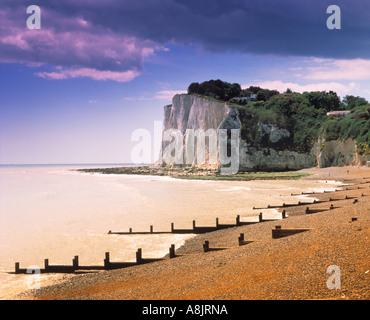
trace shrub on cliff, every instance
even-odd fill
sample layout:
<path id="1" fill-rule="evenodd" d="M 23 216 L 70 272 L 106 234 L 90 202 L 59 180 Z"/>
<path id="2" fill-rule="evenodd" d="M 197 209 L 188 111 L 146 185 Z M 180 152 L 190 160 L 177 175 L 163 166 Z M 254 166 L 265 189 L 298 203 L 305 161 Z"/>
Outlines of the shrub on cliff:
<path id="1" fill-rule="evenodd" d="M 324 122 L 322 126 L 321 133 L 325 138 L 327 140 L 344 140 L 349 138 L 354 139 L 361 148 L 361 153 L 369 153 L 370 149 L 370 105 L 366 105 L 364 106 L 356 107 L 352 109 L 350 114 L 345 117 L 338 119 L 330 119 Z"/>

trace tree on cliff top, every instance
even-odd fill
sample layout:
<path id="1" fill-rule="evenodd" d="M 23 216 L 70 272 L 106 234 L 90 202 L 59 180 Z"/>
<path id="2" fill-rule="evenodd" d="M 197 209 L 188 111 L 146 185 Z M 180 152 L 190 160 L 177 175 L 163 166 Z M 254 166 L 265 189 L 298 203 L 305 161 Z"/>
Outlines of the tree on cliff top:
<path id="1" fill-rule="evenodd" d="M 218 79 L 219 80 L 211 80 L 200 83 L 196 82 L 191 83 L 188 88 L 188 94 L 198 94 L 211 97 L 219 100 L 226 101 L 230 101 L 231 99 L 243 97 L 249 97 L 252 95 L 257 95 L 257 100 L 262 101 L 268 101 L 272 97 L 280 93 L 276 90 L 263 89 L 258 86 L 251 86 L 248 88 L 242 89 L 239 83 L 230 83 L 222 81 Z"/>
<path id="2" fill-rule="evenodd" d="M 339 110 L 341 101 L 336 92 L 330 91 L 329 92 L 323 91 L 315 91 L 311 92 L 304 92 L 302 95 L 308 99 L 309 103 L 317 109 L 322 109 L 326 111 L 327 112 L 337 110 Z"/>
<path id="3" fill-rule="evenodd" d="M 224 82 L 218 79 L 219 80 L 211 80 L 200 83 L 196 82 L 192 83 L 188 88 L 188 94 L 198 94 L 211 97 L 217 99 L 224 101 L 228 101 L 233 98 L 240 96 L 242 89 L 238 83 L 232 83 Z"/>
<path id="4" fill-rule="evenodd" d="M 350 110 L 356 107 L 367 105 L 369 102 L 364 98 L 358 96 L 356 97 L 352 95 L 346 95 L 342 100 L 342 109 L 346 110 Z"/>

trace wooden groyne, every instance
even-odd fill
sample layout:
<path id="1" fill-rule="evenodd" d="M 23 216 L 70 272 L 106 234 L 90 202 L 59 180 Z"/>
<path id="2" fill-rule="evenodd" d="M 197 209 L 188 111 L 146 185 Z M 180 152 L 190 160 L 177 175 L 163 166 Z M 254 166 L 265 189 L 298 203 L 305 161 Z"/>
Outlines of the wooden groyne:
<path id="1" fill-rule="evenodd" d="M 297 207 L 301 206 L 317 204 L 330 202 L 337 201 L 341 201 L 351 199 L 355 199 L 358 197 L 351 197 L 346 195 L 343 199 L 336 199 L 330 198 L 327 200 L 315 200 L 312 202 L 302 202 L 298 201 L 298 203 L 294 204 L 288 204 L 284 203 L 281 205 L 269 205 L 266 207 L 253 207 L 253 210 L 273 209 L 282 208 L 293 207 Z"/>
<path id="2" fill-rule="evenodd" d="M 40 268 L 37 273 L 66 273 L 85 272 L 92 271 L 109 270 L 120 269 L 153 262 L 164 260 L 164 258 L 142 258 L 142 250 L 143 249 L 139 248 L 136 253 L 136 261 L 130 262 L 114 262 L 110 261 L 110 253 L 108 252 L 105 253 L 105 257 L 103 261 L 103 265 L 93 265 L 89 266 L 83 265 L 79 265 L 79 257 L 75 256 L 72 261 L 72 265 L 49 265 L 49 259 L 44 259 L 44 268 Z M 31 274 L 35 272 L 35 268 L 20 268 L 20 263 L 16 261 L 15 266 L 15 274 Z M 169 257 L 172 258 L 176 257 L 175 250 L 175 245 L 171 245 L 169 249 Z"/>
<path id="3" fill-rule="evenodd" d="M 73 273 L 77 271 L 90 271 L 122 269 L 125 268 L 165 260 L 165 258 L 142 258 L 142 250 L 140 247 L 136 253 L 136 262 L 111 262 L 109 252 L 105 252 L 104 266 L 83 266 L 79 265 L 79 260 L 78 256 L 75 256 L 72 261 L 72 265 L 50 265 L 48 259 L 45 259 L 45 265 L 43 269 L 36 270 L 34 266 L 28 269 L 20 268 L 19 262 L 15 262 L 15 274 L 24 274 L 45 273 Z M 275 226 L 275 229 L 272 229 L 272 239 L 277 239 L 312 230 L 309 228 L 288 228 L 284 229 L 280 226 Z M 207 253 L 208 252 L 231 249 L 233 247 L 210 247 L 210 243 L 207 239 L 203 244 L 203 252 Z M 255 242 L 245 240 L 244 233 L 241 233 L 238 238 L 238 247 Z M 168 258 L 171 259 L 185 255 L 182 254 L 178 255 L 175 251 L 175 246 L 173 243 L 169 249 L 169 254 Z M 359 219 L 353 216 L 350 222 L 355 222 Z"/>
<path id="4" fill-rule="evenodd" d="M 172 222 L 170 231 L 155 231 L 152 225 L 150 226 L 149 231 L 135 231 L 131 228 L 127 231 L 115 231 L 109 230 L 108 234 L 121 235 L 137 235 L 160 234 L 202 234 L 230 228 L 262 222 L 273 221 L 278 219 L 263 219 L 261 211 L 258 217 L 258 221 L 241 221 L 240 216 L 237 216 L 235 224 L 219 224 L 219 218 L 216 218 L 216 222 L 215 226 L 197 226 L 195 220 L 192 221 L 192 228 L 186 229 L 176 229 Z M 268 204 L 267 207 L 253 207 L 253 210 L 282 209 L 282 219 L 286 219 L 286 208 L 291 208 L 303 206 L 306 206 L 305 213 L 314 213 L 334 209 L 333 204 L 327 209 L 307 209 L 307 206 L 337 201 L 352 199 L 356 199 L 356 197 L 352 197 L 345 195 L 344 199 L 338 198 L 335 199 L 330 197 L 328 200 L 313 200 L 313 202 L 304 202 L 298 201 L 298 203 L 284 203 L 281 205 L 272 205 Z M 329 193 L 348 190 L 346 189 L 325 190 L 322 192 L 303 192 L 300 194 L 290 194 L 293 195 L 307 195 Z M 370 181 L 363 181 L 358 184 L 368 184 Z M 352 185 L 352 187 L 360 188 L 357 184 Z M 370 188 L 370 185 L 363 188 Z M 349 186 L 349 184 L 345 184 L 344 186 Z"/>
<path id="5" fill-rule="evenodd" d="M 215 226 L 197 226 L 195 220 L 192 221 L 192 228 L 188 229 L 177 229 L 174 227 L 174 223 L 171 223 L 171 227 L 170 231 L 153 231 L 153 226 L 150 226 L 150 231 L 134 231 L 130 227 L 128 232 L 121 232 L 113 231 L 109 230 L 108 234 L 121 235 L 136 235 L 159 234 L 202 234 L 216 231 L 224 229 L 253 224 L 262 222 L 275 221 L 280 219 L 264 219 L 261 211 L 258 216 L 258 221 L 241 221 L 240 216 L 241 215 L 237 215 L 235 224 L 219 224 L 219 218 L 216 218 L 216 222 Z M 259 208 L 253 206 L 253 210 L 279 209 L 283 209 L 281 213 L 282 214 L 281 219 L 286 219 L 286 210 L 284 209 L 305 206 L 304 213 L 315 213 L 330 210 L 337 208 L 332 204 L 327 208 L 318 208 L 310 209 L 309 205 L 314 205 L 339 201 L 349 200 L 353 199 L 354 203 L 358 202 L 358 198 L 345 195 L 345 198 L 331 198 L 331 197 L 327 200 L 313 200 L 313 202 L 304 202 L 298 201 L 298 203 L 290 204 L 284 203 L 281 205 L 269 205 L 266 207 Z M 363 197 L 364 193 L 360 196 Z"/>
<path id="6" fill-rule="evenodd" d="M 135 232 L 130 228 L 128 232 L 115 232 L 110 230 L 107 234 L 124 235 L 131 235 L 154 234 L 201 234 L 215 231 L 228 228 L 232 228 L 238 226 L 255 223 L 257 222 L 245 222 L 240 220 L 239 214 L 236 218 L 236 224 L 219 224 L 219 218 L 216 218 L 216 226 L 197 226 L 195 220 L 192 221 L 192 229 L 176 229 L 173 222 L 171 223 L 171 227 L 170 231 L 166 231 L 154 232 L 153 230 L 153 226 L 150 226 L 150 231 L 148 232 L 143 231 Z"/>
<path id="7" fill-rule="evenodd" d="M 136 253 L 136 261 L 130 262 L 114 262 L 110 261 L 110 253 L 106 251 L 105 256 L 103 261 L 103 265 L 94 265 L 88 266 L 79 264 L 79 256 L 74 256 L 71 265 L 53 265 L 49 264 L 49 259 L 44 259 L 44 268 L 37 268 L 33 267 L 27 268 L 21 268 L 19 262 L 15 262 L 15 274 L 55 273 L 71 273 L 120 269 L 148 263 L 152 263 L 166 259 L 165 257 L 159 258 L 142 258 L 142 248 L 139 248 Z M 194 219 L 192 229 L 174 229 L 174 223 L 171 223 L 171 231 L 154 231 L 153 226 L 150 226 L 149 232 L 133 232 L 131 227 L 128 232 L 115 232 L 109 231 L 108 234 L 122 234 L 126 235 L 139 234 L 166 234 L 170 233 L 177 234 L 186 233 L 201 234 L 215 231 L 230 228 L 264 222 L 281 220 L 287 217 L 285 208 L 281 213 L 281 219 L 264 219 L 261 211 L 258 216 L 258 221 L 241 221 L 239 214 L 236 218 L 235 224 L 221 224 L 216 217 L 216 226 L 197 226 Z M 276 226 L 272 231 L 272 239 L 277 239 L 311 230 L 307 228 L 293 228 L 282 229 L 281 226 Z M 295 204 L 288 205 L 284 203 L 282 206 L 268 206 L 267 209 L 274 208 L 282 208 L 315 204 L 324 203 L 335 201 L 353 200 L 353 204 L 358 203 L 358 197 L 351 197 L 346 195 L 344 199 L 331 199 L 323 201 L 305 202 L 299 202 Z M 309 214 L 336 209 L 331 203 L 329 207 L 319 208 L 315 207 L 311 208 L 307 206 L 303 209 L 305 214 Z M 223 250 L 231 248 L 210 247 L 209 241 L 205 241 L 203 245 L 203 251 L 206 252 Z M 176 254 L 173 243 L 169 249 L 168 259 L 176 258 L 183 255 Z M 242 232 L 238 238 L 238 246 L 242 246 L 255 241 L 246 241 Z M 350 222 L 356 222 L 358 218 L 354 217 Z M 367 194 L 361 194 L 361 197 L 370 196 Z M 370 181 L 365 181 L 364 183 L 370 183 Z"/>
<path id="8" fill-rule="evenodd" d="M 235 224 L 223 224 L 219 223 L 219 218 L 216 218 L 216 222 L 215 226 L 197 226 L 195 220 L 192 221 L 192 229 L 175 229 L 174 224 L 175 223 L 171 223 L 171 227 L 170 231 L 163 231 L 153 232 L 153 226 L 150 226 L 150 231 L 146 232 L 146 231 L 134 231 L 130 227 L 128 232 L 120 232 L 109 230 L 108 234 L 119 235 L 137 235 L 160 234 L 202 234 L 216 231 L 224 229 L 232 228 L 240 226 L 254 224 L 259 222 L 263 222 L 275 220 L 279 219 L 263 219 L 261 211 L 258 217 L 258 221 L 241 221 L 240 216 L 241 215 L 237 215 Z M 284 209 L 282 212 L 282 219 L 286 219 L 286 212 Z"/>

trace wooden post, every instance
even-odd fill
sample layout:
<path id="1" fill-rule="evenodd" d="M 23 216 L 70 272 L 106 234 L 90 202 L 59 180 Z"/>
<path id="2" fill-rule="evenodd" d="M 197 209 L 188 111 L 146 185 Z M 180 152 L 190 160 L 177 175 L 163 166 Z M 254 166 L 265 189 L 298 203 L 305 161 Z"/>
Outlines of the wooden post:
<path id="1" fill-rule="evenodd" d="M 171 246 L 169 250 L 169 257 L 171 258 L 175 258 L 176 254 L 175 256 L 175 245 L 173 244 L 171 244 Z"/>
<path id="2" fill-rule="evenodd" d="M 309 212 L 309 207 L 306 207 L 305 213 L 308 214 Z"/>
<path id="3" fill-rule="evenodd" d="M 236 224 L 237 226 L 240 225 L 240 215 L 237 215 L 236 220 Z"/>
<path id="4" fill-rule="evenodd" d="M 209 241 L 205 241 L 203 245 L 204 252 L 208 252 L 209 250 Z"/>
<path id="5" fill-rule="evenodd" d="M 171 233 L 175 232 L 174 231 L 174 224 L 172 221 L 171 226 Z"/>
<path id="6" fill-rule="evenodd" d="M 19 268 L 20 270 L 20 266 L 19 262 L 16 262 L 15 265 L 15 272 L 17 275 L 20 271 Z"/>
<path id="7" fill-rule="evenodd" d="M 197 221 L 193 220 L 193 230 L 197 229 L 196 228 L 196 222 Z"/>
<path id="8" fill-rule="evenodd" d="M 217 216 L 216 221 L 216 226 L 218 229 L 219 225 L 219 219 Z"/>
<path id="9" fill-rule="evenodd" d="M 110 260 L 110 253 L 108 252 L 105 253 L 104 266 L 105 268 L 109 268 Z"/>
<path id="10" fill-rule="evenodd" d="M 129 233 L 132 233 L 132 228 L 129 228 Z"/>
<path id="11" fill-rule="evenodd" d="M 285 219 L 286 217 L 286 212 L 284 209 L 282 212 L 282 219 Z"/>
<path id="12" fill-rule="evenodd" d="M 79 263 L 79 257 L 77 256 L 75 256 L 73 260 L 73 267 L 76 269 L 78 269 Z"/>
<path id="13" fill-rule="evenodd" d="M 142 262 L 142 250 L 143 249 L 139 248 L 136 253 L 136 262 L 137 264 L 141 264 Z"/>
<path id="14" fill-rule="evenodd" d="M 260 212 L 259 217 L 259 222 L 262 222 L 262 212 Z"/>
<path id="15" fill-rule="evenodd" d="M 150 229 L 150 233 L 153 233 L 153 226 L 151 224 Z"/>
<path id="16" fill-rule="evenodd" d="M 244 240 L 244 233 L 241 233 L 238 239 L 239 246 L 241 246 Z"/>
<path id="17" fill-rule="evenodd" d="M 50 260 L 46 259 L 45 258 L 44 263 L 45 272 L 48 272 L 49 268 L 49 261 Z"/>
<path id="18" fill-rule="evenodd" d="M 334 207 L 332 203 L 330 206 L 330 210 L 334 209 Z"/>

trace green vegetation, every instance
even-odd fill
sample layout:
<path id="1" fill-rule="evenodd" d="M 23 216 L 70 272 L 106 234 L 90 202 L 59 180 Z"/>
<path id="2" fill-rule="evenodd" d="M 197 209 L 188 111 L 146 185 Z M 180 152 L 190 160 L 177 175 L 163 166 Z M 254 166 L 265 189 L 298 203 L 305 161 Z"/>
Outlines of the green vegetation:
<path id="1" fill-rule="evenodd" d="M 326 137 L 327 140 L 345 140 L 351 138 L 356 140 L 357 144 L 357 152 L 361 154 L 370 154 L 370 105 L 366 105 L 364 106 L 356 107 L 352 109 L 350 114 L 345 117 L 338 119 L 333 119 L 331 118 L 324 122 L 321 129 L 321 134 Z"/>
<path id="2" fill-rule="evenodd" d="M 181 176 L 177 176 L 177 178 L 192 180 L 211 180 L 234 181 L 240 181 L 263 180 L 296 180 L 306 176 L 311 175 L 306 173 L 292 172 L 255 172 L 253 173 L 240 173 L 233 175 L 221 175 L 217 174 L 211 175 L 195 175 L 187 176 L 183 175 Z"/>
<path id="3" fill-rule="evenodd" d="M 135 167 L 123 167 L 107 168 L 79 169 L 75 171 L 90 173 L 115 174 L 140 175 L 169 176 L 180 179 L 201 180 L 218 180 L 239 181 L 262 180 L 286 180 L 299 179 L 311 174 L 296 172 L 265 172 L 243 173 L 239 173 L 235 175 L 225 176 L 227 175 L 220 175 L 219 171 L 215 169 L 205 169 L 194 167 L 172 167 L 174 168 L 164 167 L 139 166 Z"/>
<path id="4" fill-rule="evenodd" d="M 242 90 L 239 84 L 236 83 L 232 84 L 218 80 L 210 80 L 200 84 L 196 82 L 191 84 L 188 88 L 188 94 L 198 94 L 214 98 L 218 100 L 227 101 L 235 97 L 239 97 Z"/>
<path id="5" fill-rule="evenodd" d="M 244 89 L 237 83 L 233 84 L 219 80 L 211 80 L 200 83 L 192 83 L 188 89 L 188 93 L 205 96 L 210 99 L 228 102 L 230 106 L 238 109 L 242 125 L 241 130 L 241 137 L 252 145 L 258 145 L 264 147 L 272 147 L 277 150 L 283 150 L 287 149 L 302 152 L 309 152 L 317 139 L 321 137 L 327 140 L 341 140 L 351 138 L 356 140 L 359 154 L 370 154 L 370 105 L 365 98 L 348 95 L 341 100 L 335 92 L 318 91 L 312 92 L 296 93 L 289 89 L 283 93 L 273 90 L 265 89 L 255 86 Z M 276 143 L 272 142 L 268 139 L 267 132 L 261 128 L 261 124 L 288 130 L 290 134 L 283 137 Z M 339 110 L 351 110 L 350 114 L 344 117 L 336 118 L 326 115 L 330 111 L 337 111 Z"/>
<path id="6" fill-rule="evenodd" d="M 369 102 L 365 99 L 361 97 L 356 97 L 352 95 L 348 95 L 344 97 L 341 103 L 340 108 L 342 110 L 350 110 L 357 107 L 369 104 Z"/>

